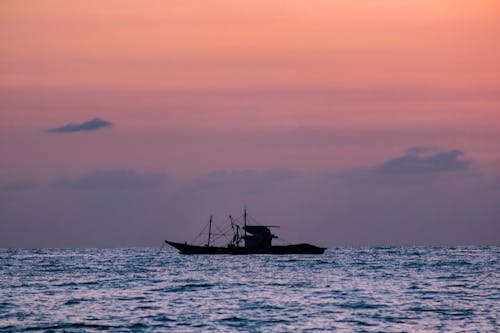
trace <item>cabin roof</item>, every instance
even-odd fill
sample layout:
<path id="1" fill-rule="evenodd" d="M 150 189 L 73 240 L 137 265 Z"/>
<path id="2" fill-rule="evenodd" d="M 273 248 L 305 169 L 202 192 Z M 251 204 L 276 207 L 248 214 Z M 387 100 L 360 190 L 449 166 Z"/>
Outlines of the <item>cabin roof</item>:
<path id="1" fill-rule="evenodd" d="M 242 228 L 246 231 L 252 234 L 263 234 L 271 231 L 268 229 L 271 227 L 276 227 L 274 226 L 270 226 L 252 225 L 248 225 Z"/>

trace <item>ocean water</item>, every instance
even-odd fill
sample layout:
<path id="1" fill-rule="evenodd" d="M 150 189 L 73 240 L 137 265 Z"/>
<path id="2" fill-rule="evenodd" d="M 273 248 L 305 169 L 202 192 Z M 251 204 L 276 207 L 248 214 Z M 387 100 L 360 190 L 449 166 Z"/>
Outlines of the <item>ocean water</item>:
<path id="1" fill-rule="evenodd" d="M 121 249 L 0 249 L 0 331 L 81 332 L 107 331 L 118 332 L 204 332 L 307 332 L 327 331 L 348 332 L 499 332 L 500 290 L 499 247 L 390 247 L 386 248 L 329 248 L 324 255 L 313 256 L 295 255 L 276 256 L 264 255 L 240 256 L 187 256 L 170 249 L 163 250 L 139 248 Z"/>

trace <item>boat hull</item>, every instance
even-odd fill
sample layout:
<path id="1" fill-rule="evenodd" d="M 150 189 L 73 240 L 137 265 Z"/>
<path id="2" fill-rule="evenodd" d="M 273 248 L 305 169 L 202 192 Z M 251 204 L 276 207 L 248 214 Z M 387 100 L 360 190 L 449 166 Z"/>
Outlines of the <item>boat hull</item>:
<path id="1" fill-rule="evenodd" d="M 258 248 L 236 247 L 223 247 L 203 246 L 199 246 L 182 243 L 178 243 L 169 241 L 165 241 L 166 243 L 175 248 L 182 254 L 206 254 L 213 255 L 217 254 L 236 255 L 263 254 L 279 255 L 288 254 L 323 254 L 326 248 L 324 248 L 309 244 L 300 244 L 277 246 L 272 246 L 268 248 Z"/>

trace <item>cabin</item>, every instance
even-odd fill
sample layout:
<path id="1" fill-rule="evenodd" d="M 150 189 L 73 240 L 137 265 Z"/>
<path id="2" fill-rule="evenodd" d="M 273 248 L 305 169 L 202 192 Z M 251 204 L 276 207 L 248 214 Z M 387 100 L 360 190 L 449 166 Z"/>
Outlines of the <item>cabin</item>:
<path id="1" fill-rule="evenodd" d="M 255 248 L 266 249 L 271 248 L 272 244 L 272 238 L 279 238 L 272 234 L 269 228 L 270 226 L 251 225 L 247 225 L 243 227 L 246 233 L 245 236 L 241 237 L 245 240 L 245 248 Z"/>

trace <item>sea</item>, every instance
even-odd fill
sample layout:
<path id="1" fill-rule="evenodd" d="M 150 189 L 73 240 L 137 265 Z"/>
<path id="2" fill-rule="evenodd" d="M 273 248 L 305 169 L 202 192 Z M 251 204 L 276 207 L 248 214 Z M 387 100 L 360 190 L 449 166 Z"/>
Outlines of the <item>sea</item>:
<path id="1" fill-rule="evenodd" d="M 500 332 L 500 247 L 340 247 L 327 249 L 324 255 L 250 255 L 242 256 L 220 255 L 182 255 L 169 248 L 80 249 L 0 249 L 0 332 L 100 332 L 332 332 Z"/>

